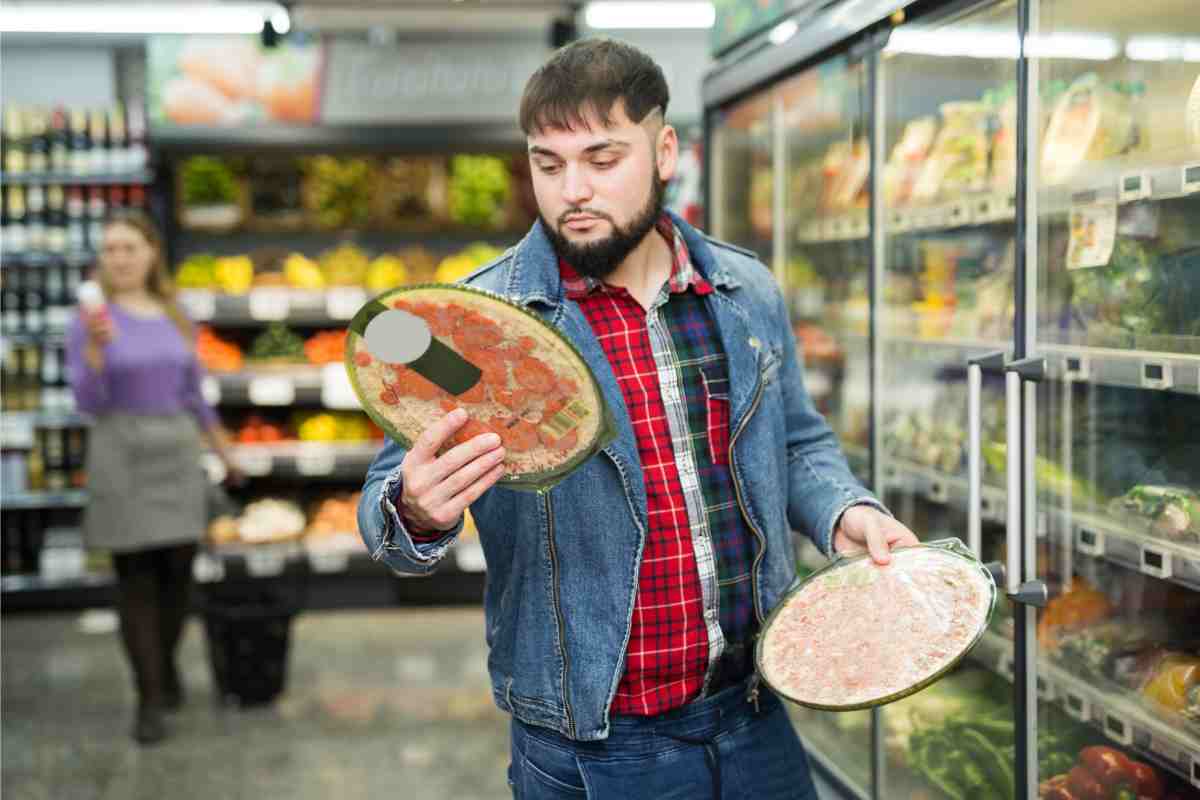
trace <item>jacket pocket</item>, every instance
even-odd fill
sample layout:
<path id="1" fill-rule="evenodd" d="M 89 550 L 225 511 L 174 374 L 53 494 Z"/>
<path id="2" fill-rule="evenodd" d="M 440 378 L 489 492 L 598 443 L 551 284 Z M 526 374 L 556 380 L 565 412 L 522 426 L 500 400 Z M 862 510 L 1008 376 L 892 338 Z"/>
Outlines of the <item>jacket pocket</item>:
<path id="1" fill-rule="evenodd" d="M 706 429 L 710 460 L 717 465 L 728 466 L 729 462 L 730 433 L 729 426 L 730 419 L 729 380 L 726 365 L 722 362 L 717 364 L 701 365 L 700 370 L 703 383 L 706 409 Z"/>

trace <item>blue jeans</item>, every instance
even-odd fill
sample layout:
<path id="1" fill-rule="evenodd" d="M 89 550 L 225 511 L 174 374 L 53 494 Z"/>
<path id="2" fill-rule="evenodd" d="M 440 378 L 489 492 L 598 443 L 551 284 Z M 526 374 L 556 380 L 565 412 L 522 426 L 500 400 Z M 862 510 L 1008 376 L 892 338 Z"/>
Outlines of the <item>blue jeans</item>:
<path id="1" fill-rule="evenodd" d="M 609 739 L 592 742 L 575 742 L 547 729 L 513 720 L 509 780 L 516 800 L 707 800 L 817 800 L 806 757 L 781 701 L 764 687 L 760 689 L 759 710 L 746 700 L 745 685 L 738 685 L 659 717 L 613 717 Z"/>

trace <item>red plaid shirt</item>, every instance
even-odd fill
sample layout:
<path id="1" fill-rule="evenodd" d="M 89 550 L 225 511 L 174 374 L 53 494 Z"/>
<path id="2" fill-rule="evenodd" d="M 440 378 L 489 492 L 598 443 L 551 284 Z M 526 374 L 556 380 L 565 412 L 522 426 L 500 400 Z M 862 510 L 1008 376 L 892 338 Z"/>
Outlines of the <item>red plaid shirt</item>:
<path id="1" fill-rule="evenodd" d="M 579 276 L 566 263 L 559 263 L 568 298 L 578 303 L 604 350 L 620 387 L 636 439 L 647 492 L 648 522 L 624 673 L 612 702 L 613 715 L 656 715 L 688 703 L 702 691 L 708 666 L 709 643 L 704 614 L 701 580 L 693 545 L 691 527 L 648 326 L 647 312 L 626 289 Z M 665 216 L 657 229 L 674 248 L 673 272 L 667 285 L 671 293 L 694 292 L 702 296 L 714 290 L 692 266 L 686 245 Z"/>

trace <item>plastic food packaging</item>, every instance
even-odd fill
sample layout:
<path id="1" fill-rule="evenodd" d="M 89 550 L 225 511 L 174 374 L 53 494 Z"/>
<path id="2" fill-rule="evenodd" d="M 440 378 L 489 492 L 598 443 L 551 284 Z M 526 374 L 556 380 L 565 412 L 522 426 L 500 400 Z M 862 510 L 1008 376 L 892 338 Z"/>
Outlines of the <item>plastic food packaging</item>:
<path id="1" fill-rule="evenodd" d="M 1106 159 L 1124 152 L 1133 142 L 1134 122 L 1129 96 L 1104 85 L 1095 73 L 1089 73 L 1076 80 L 1056 104 L 1046 133 L 1041 163 L 1043 179 L 1049 185 L 1059 184 L 1072 177 L 1083 163 Z"/>
<path id="2" fill-rule="evenodd" d="M 789 591 L 767 620 L 756 648 L 756 665 L 763 680 L 782 697 L 804 706 L 826 710 L 853 710 L 885 704 L 917 692 L 942 677 L 978 642 L 992 617 L 997 589 L 992 575 L 958 539 L 947 539 L 893 550 L 891 564 L 877 566 L 866 553 L 836 559 Z"/>
<path id="3" fill-rule="evenodd" d="M 906 124 L 899 140 L 894 146 L 885 169 L 884 178 L 884 191 L 885 201 L 889 206 L 896 207 L 908 204 L 938 131 L 938 120 L 932 116 L 916 118 Z"/>
<path id="4" fill-rule="evenodd" d="M 490 293 L 458 285 L 427 284 L 392 290 L 370 301 L 352 320 L 346 346 L 347 369 L 357 394 L 369 416 L 403 447 L 410 447 L 424 429 L 458 406 L 471 416 L 446 447 L 488 432 L 498 433 L 506 450 L 505 472 L 498 484 L 514 489 L 543 490 L 555 485 L 615 438 L 615 425 L 595 379 L 575 347 L 553 328 L 527 310 Z"/>
<path id="5" fill-rule="evenodd" d="M 987 134 L 988 109 L 982 102 L 949 102 L 940 107 L 944 122 L 913 190 L 913 199 L 918 202 L 931 202 L 941 199 L 956 200 L 966 193 L 983 190 L 987 185 L 989 144 Z"/>

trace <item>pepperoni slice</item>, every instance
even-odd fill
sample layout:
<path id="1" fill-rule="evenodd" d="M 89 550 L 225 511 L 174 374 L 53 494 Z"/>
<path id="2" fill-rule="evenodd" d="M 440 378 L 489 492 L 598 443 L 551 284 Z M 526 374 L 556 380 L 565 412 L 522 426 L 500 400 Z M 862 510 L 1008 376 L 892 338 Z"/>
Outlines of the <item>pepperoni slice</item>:
<path id="1" fill-rule="evenodd" d="M 559 437 L 555 437 L 552 432 L 543 427 L 538 429 L 539 438 L 542 444 L 549 448 L 558 452 L 564 452 L 569 450 L 577 444 L 578 438 L 578 429 L 573 429 L 564 435 Z"/>
<path id="2" fill-rule="evenodd" d="M 460 402 L 476 404 L 486 402 L 486 383 L 482 378 L 476 384 L 466 391 L 457 396 Z"/>
<path id="3" fill-rule="evenodd" d="M 391 406 L 397 405 L 400 399 L 395 390 L 385 384 L 385 388 L 380 393 L 379 398 L 382 403 Z"/>
<path id="4" fill-rule="evenodd" d="M 362 367 L 368 367 L 372 362 L 372 358 L 368 352 L 364 351 L 360 351 L 356 353 L 354 360 L 357 366 Z"/>
<path id="5" fill-rule="evenodd" d="M 504 445 L 509 450 L 513 452 L 527 452 L 535 448 L 539 442 L 538 431 L 534 425 L 520 420 L 517 420 L 499 431 Z"/>
<path id="6" fill-rule="evenodd" d="M 536 340 L 528 336 L 524 336 L 519 339 L 517 344 L 520 349 L 526 352 L 530 352 L 536 348 Z"/>
<path id="7" fill-rule="evenodd" d="M 497 404 L 515 413 L 520 413 L 530 404 L 530 396 L 528 392 L 518 389 L 511 391 L 493 391 L 493 398 Z"/>
<path id="8" fill-rule="evenodd" d="M 469 419 L 448 441 L 446 447 L 447 449 L 454 446 L 465 443 L 478 435 L 495 432 L 491 427 L 475 419 Z"/>
<path id="9" fill-rule="evenodd" d="M 442 389 L 415 371 L 400 366 L 396 368 L 397 382 L 397 392 L 405 396 L 413 397 L 419 400 L 428 401 L 439 399 L 445 394 Z"/>
<path id="10" fill-rule="evenodd" d="M 454 343 L 464 350 L 497 346 L 503 338 L 503 331 L 500 326 L 483 316 L 474 312 L 467 312 L 458 328 L 454 333 Z"/>
<path id="11" fill-rule="evenodd" d="M 540 360 L 531 356 L 527 356 L 518 363 L 514 370 L 514 377 L 521 386 L 531 391 L 541 394 L 547 393 L 555 389 L 556 379 L 553 370 Z"/>

